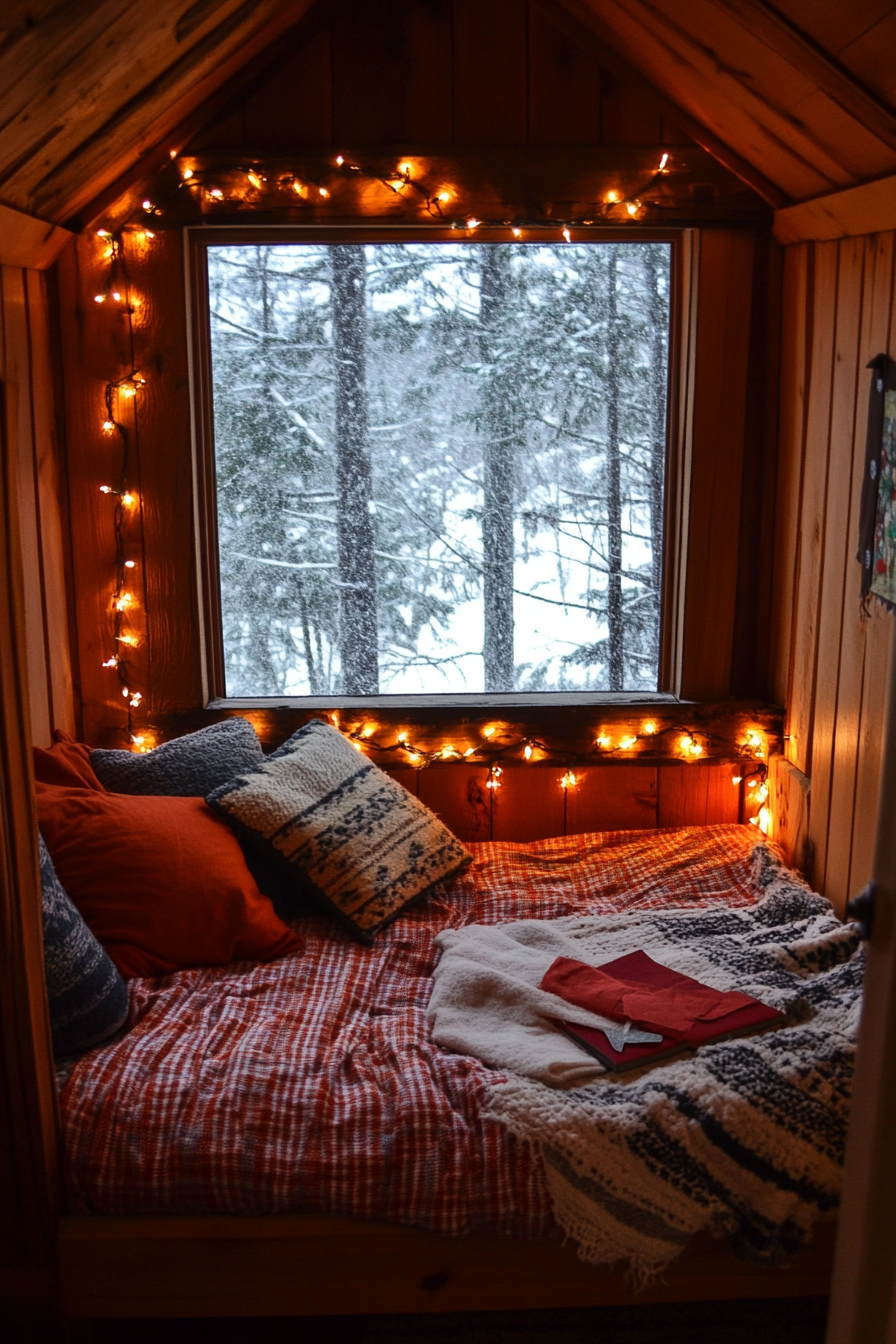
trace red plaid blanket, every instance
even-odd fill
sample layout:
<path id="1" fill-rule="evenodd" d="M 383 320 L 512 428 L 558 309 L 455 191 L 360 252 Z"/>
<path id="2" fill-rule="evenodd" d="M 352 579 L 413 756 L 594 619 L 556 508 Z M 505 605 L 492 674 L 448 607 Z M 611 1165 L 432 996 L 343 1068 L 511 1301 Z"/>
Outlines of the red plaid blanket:
<path id="1" fill-rule="evenodd" d="M 304 943 L 299 951 L 273 964 L 190 970 L 159 980 L 133 979 L 127 1035 L 79 1060 L 62 1091 L 69 1210 L 115 1214 L 314 1212 L 397 1221 L 452 1234 L 481 1230 L 524 1237 L 544 1235 L 554 1225 L 538 1159 L 500 1125 L 480 1118 L 490 1085 L 501 1077 L 475 1059 L 444 1053 L 430 1039 L 425 1012 L 431 988 L 434 937 L 443 927 L 681 905 L 750 904 L 749 859 L 757 835 L 750 827 L 730 826 L 584 835 L 524 844 L 473 844 L 474 864 L 389 927 L 371 948 L 356 945 L 322 916 L 296 923 Z"/>

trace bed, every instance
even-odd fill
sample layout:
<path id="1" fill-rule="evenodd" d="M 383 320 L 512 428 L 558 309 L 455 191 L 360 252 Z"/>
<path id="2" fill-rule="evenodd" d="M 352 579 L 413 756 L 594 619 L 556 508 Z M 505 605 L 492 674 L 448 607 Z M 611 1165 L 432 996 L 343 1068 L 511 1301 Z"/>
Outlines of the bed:
<path id="1" fill-rule="evenodd" d="M 275 963 L 182 971 L 161 979 L 131 979 L 128 1023 L 118 1039 L 85 1055 L 65 1072 L 61 1092 L 68 1213 L 60 1225 L 60 1259 L 65 1307 L 71 1316 L 260 1314 L 567 1305 L 631 1300 L 632 1283 L 577 1260 L 558 1232 L 540 1156 L 483 1114 L 490 1091 L 503 1077 L 475 1059 L 443 1051 L 433 1044 L 426 1016 L 437 932 L 469 924 L 683 907 L 749 908 L 758 898 L 749 878 L 756 834 L 749 826 L 726 826 L 580 835 L 525 844 L 473 844 L 473 864 L 402 914 L 369 948 L 354 942 L 322 915 L 295 921 L 302 947 Z M 792 1268 L 739 1265 L 724 1245 L 698 1236 L 668 1275 L 648 1289 L 645 1300 L 825 1292 L 833 1246 L 828 1226 Z"/>

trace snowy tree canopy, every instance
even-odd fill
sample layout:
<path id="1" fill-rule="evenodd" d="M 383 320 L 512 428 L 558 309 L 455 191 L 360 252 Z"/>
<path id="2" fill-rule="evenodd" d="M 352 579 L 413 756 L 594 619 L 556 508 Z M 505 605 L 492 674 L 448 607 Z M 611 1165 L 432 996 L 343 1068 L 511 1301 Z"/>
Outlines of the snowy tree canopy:
<path id="1" fill-rule="evenodd" d="M 219 544 L 227 692 L 228 696 L 343 695 L 535 691 L 656 690 L 658 661 L 669 300 L 670 245 L 661 243 L 388 243 L 209 247 Z"/>

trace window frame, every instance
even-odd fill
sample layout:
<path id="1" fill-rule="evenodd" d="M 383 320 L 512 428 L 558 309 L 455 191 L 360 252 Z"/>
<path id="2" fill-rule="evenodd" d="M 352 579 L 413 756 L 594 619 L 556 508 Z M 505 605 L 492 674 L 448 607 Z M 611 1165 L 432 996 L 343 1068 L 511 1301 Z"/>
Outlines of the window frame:
<path id="1" fill-rule="evenodd" d="M 394 241 L 405 242 L 458 242 L 458 231 L 444 228 L 349 224 L 320 226 L 201 225 L 184 229 L 192 419 L 196 561 L 201 669 L 205 707 L 216 710 L 290 710 L 382 709 L 457 710 L 487 707 L 497 710 L 530 707 L 655 705 L 678 702 L 681 694 L 686 541 L 690 466 L 688 417 L 691 411 L 696 345 L 693 336 L 697 273 L 694 250 L 700 232 L 690 228 L 576 228 L 584 240 L 598 242 L 661 242 L 671 244 L 669 352 L 667 362 L 666 423 L 662 573 L 660 604 L 660 648 L 657 691 L 602 691 L 394 694 L 367 696 L 281 696 L 235 697 L 226 695 L 217 521 L 210 307 L 207 256 L 209 246 Z M 477 228 L 475 241 L 511 242 L 510 228 Z"/>

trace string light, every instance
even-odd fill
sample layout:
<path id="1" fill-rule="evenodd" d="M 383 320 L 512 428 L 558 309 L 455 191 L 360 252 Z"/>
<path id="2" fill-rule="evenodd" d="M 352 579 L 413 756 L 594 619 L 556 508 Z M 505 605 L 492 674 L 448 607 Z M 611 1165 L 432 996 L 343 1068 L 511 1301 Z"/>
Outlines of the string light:
<path id="1" fill-rule="evenodd" d="M 579 782 L 579 778 L 572 770 L 567 770 L 562 777 L 560 781 L 560 786 L 565 790 L 575 789 Z"/>
<path id="2" fill-rule="evenodd" d="M 622 738 L 619 745 L 621 750 L 625 751 L 629 751 L 637 745 L 638 740 L 637 736 L 628 735 Z"/>
<path id="3" fill-rule="evenodd" d="M 642 733 L 646 736 L 655 736 L 658 730 L 658 726 L 655 720 L 649 719 L 642 724 Z"/>
<path id="4" fill-rule="evenodd" d="M 425 182 L 425 175 L 412 159 L 401 159 L 393 171 L 383 171 L 380 165 L 349 161 L 340 152 L 331 162 L 339 176 L 375 182 L 407 203 L 415 201 L 433 220 L 450 224 L 451 228 L 471 232 L 483 227 L 509 230 L 515 240 L 522 236 L 521 222 L 505 218 L 484 220 L 472 215 L 463 216 L 459 207 L 457 219 L 448 219 L 444 209 L 457 195 L 445 186 L 431 187 Z M 253 200 L 256 204 L 259 196 L 274 197 L 280 191 L 288 191 L 312 203 L 331 199 L 333 185 L 316 184 L 312 189 L 294 173 L 285 172 L 268 179 L 261 166 L 219 162 L 207 168 L 193 166 L 195 162 L 180 167 L 179 187 L 200 188 L 200 197 L 216 202 Z M 595 213 L 606 218 L 639 219 L 647 205 L 661 211 L 664 202 L 654 199 L 645 202 L 645 195 L 664 177 L 672 171 L 670 152 L 663 152 L 654 168 L 646 170 L 639 185 L 628 195 L 616 187 L 606 191 Z M 595 218 L 552 220 L 543 217 L 524 221 L 526 229 L 544 230 L 559 229 L 565 241 L 571 242 L 571 228 L 596 224 Z M 142 204 L 149 213 L 162 213 L 148 200 Z M 227 175 L 228 181 L 221 186 L 222 175 Z"/>
<path id="5" fill-rule="evenodd" d="M 138 434 L 136 395 L 147 382 L 135 366 L 133 316 L 137 303 L 132 291 L 124 254 L 124 234 L 102 229 L 97 234 L 107 249 L 105 257 L 109 267 L 105 285 L 96 298 L 98 303 L 113 305 L 126 318 L 126 333 L 130 367 L 122 377 L 107 383 L 104 391 L 105 415 L 101 423 L 103 434 L 117 434 L 121 448 L 121 460 L 117 484 L 100 484 L 100 493 L 115 500 L 113 521 L 115 540 L 115 582 L 110 604 L 112 615 L 112 639 L 119 650 L 102 661 L 102 668 L 116 670 L 121 694 L 127 705 L 127 734 L 135 750 L 150 750 L 155 739 L 134 731 L 133 714 L 142 707 L 143 693 L 133 686 L 132 670 L 125 660 L 125 654 L 139 647 L 141 641 L 138 635 L 125 627 L 124 623 L 137 604 L 136 595 L 125 586 L 125 576 L 136 568 L 136 561 L 126 555 L 125 522 L 139 504 L 138 496 L 130 487 L 128 481 L 132 435 L 136 442 Z M 118 408 L 119 399 L 133 405 L 131 429 L 122 421 Z M 127 236 L 142 245 L 154 237 L 149 229 L 130 230 Z M 143 209 L 154 213 L 155 207 L 147 200 L 143 202 Z"/>
<path id="6" fill-rule="evenodd" d="M 491 790 L 498 790 L 501 786 L 501 778 L 503 771 L 499 765 L 494 764 L 490 767 L 486 783 L 486 787 Z"/>

